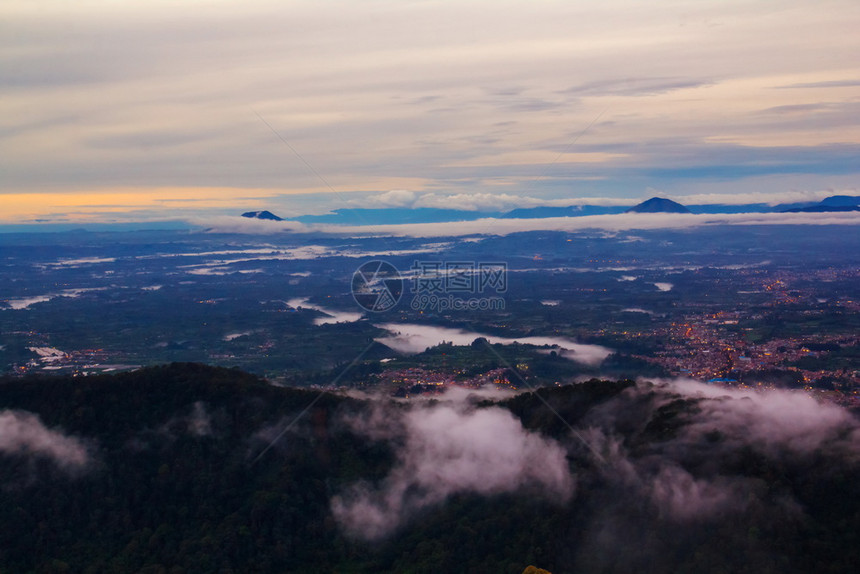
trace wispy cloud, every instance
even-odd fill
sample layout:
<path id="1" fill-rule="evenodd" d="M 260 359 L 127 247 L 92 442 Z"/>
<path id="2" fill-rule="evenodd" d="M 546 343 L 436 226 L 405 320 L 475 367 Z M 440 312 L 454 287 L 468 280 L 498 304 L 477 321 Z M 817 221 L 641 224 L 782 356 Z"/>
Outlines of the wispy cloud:
<path id="1" fill-rule="evenodd" d="M 672 91 L 695 88 L 710 85 L 716 82 L 709 80 L 699 80 L 687 78 L 657 77 L 632 77 L 628 78 L 599 80 L 576 85 L 565 89 L 563 93 L 579 95 L 610 95 L 633 96 L 646 96 L 666 93 Z"/>
<path id="2" fill-rule="evenodd" d="M 49 459 L 65 470 L 76 471 L 84 469 L 91 461 L 86 444 L 80 439 L 68 436 L 59 431 L 47 428 L 37 415 L 24 411 L 2 410 L 0 414 L 0 453 L 42 457 Z"/>
<path id="3" fill-rule="evenodd" d="M 363 483 L 353 485 L 331 499 L 331 507 L 335 518 L 349 535 L 364 540 L 377 540 L 390 534 L 423 509 L 443 502 L 451 495 L 469 493 L 488 495 L 516 492 L 534 492 L 563 504 L 573 494 L 574 482 L 563 448 L 557 442 L 525 429 L 509 411 L 496 407 L 475 409 L 462 402 L 437 404 L 417 404 L 408 410 L 378 406 L 366 416 L 347 418 L 347 423 L 355 433 L 377 440 L 391 441 L 399 445 L 396 450 L 397 463 L 378 487 Z"/>
<path id="4" fill-rule="evenodd" d="M 776 87 L 780 89 L 801 89 L 824 88 L 839 88 L 860 86 L 860 80 L 854 79 L 847 79 L 845 80 L 837 80 L 813 82 L 806 82 L 777 86 Z"/>
<path id="5" fill-rule="evenodd" d="M 554 410 L 582 440 L 573 441 L 569 434 L 553 439 L 527 430 L 511 411 L 491 404 L 504 398 L 484 394 L 482 407 L 463 390 L 432 400 L 415 400 L 395 405 L 378 398 L 369 400 L 361 411 L 342 415 L 342 421 L 349 430 L 372 441 L 383 441 L 392 447 L 396 461 L 386 476 L 375 483 L 356 482 L 332 496 L 330 509 L 339 525 L 352 538 L 375 541 L 407 528 L 422 510 L 441 504 L 452 495 L 492 496 L 504 493 L 539 496 L 563 506 L 576 494 L 575 484 L 589 484 L 589 500 L 577 508 L 577 529 L 584 534 L 575 553 L 590 556 L 589 563 L 626 564 L 626 557 L 606 559 L 621 544 L 634 545 L 646 554 L 672 551 L 672 538 L 653 537 L 647 527 L 693 529 L 707 536 L 716 523 L 731 528 L 738 522 L 773 525 L 805 520 L 801 489 L 791 489 L 792 470 L 823 466 L 832 470 L 855 464 L 860 454 L 860 424 L 845 408 L 821 403 L 803 393 L 780 391 L 757 392 L 718 388 L 687 379 L 643 381 L 582 408 L 589 391 L 546 394 Z M 538 401 L 526 395 L 518 398 L 514 411 L 526 410 L 525 420 L 534 420 Z M 763 467 L 781 477 L 777 486 L 760 473 Z M 761 461 L 753 465 L 739 464 L 739 460 Z"/>

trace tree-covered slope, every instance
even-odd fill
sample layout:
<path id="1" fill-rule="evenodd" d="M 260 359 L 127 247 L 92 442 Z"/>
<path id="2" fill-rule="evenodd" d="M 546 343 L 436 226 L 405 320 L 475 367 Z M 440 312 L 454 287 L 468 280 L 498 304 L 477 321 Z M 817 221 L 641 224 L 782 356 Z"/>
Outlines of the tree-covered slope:
<path id="1" fill-rule="evenodd" d="M 859 560 L 860 505 L 856 496 L 860 431 L 852 415 L 798 395 L 740 396 L 687 385 L 596 381 L 507 397 L 453 393 L 431 400 L 398 403 L 276 387 L 241 371 L 175 363 L 110 377 L 6 379 L 0 385 L 0 572 L 520 572 L 531 563 L 556 574 L 602 572 L 850 572 Z"/>

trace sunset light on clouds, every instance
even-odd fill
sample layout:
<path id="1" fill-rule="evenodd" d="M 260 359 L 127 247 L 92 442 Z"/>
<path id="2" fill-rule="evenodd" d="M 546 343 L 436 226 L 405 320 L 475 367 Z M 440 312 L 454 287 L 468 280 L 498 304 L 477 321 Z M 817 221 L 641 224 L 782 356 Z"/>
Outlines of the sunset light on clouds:
<path id="1" fill-rule="evenodd" d="M 5 1 L 0 10 L 0 223 L 47 221 L 132 221 L 234 215 L 246 209 L 275 209 L 285 214 L 323 213 L 340 207 L 379 206 L 378 196 L 398 189 L 428 200 L 477 193 L 481 203 L 507 207 L 577 203 L 578 198 L 642 199 L 656 190 L 673 197 L 750 194 L 821 197 L 823 192 L 857 194 L 860 163 L 860 5 L 854 0 L 811 2 L 771 1 L 444 2 L 229 2 Z"/>

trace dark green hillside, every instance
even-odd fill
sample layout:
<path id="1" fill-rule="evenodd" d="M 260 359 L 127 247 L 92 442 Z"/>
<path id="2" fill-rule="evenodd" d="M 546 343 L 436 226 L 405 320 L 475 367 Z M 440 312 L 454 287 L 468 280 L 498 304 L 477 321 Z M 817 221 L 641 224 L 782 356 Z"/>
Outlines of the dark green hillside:
<path id="1" fill-rule="evenodd" d="M 345 538 L 330 510 L 330 499 L 361 479 L 376 487 L 398 462 L 405 439 L 375 440 L 354 434 L 344 420 L 376 408 L 368 401 L 274 386 L 241 371 L 190 364 L 172 364 L 109 377 L 8 379 L 0 382 L 0 570 L 13 573 L 380 572 L 520 572 L 531 563 L 554 573 L 852 572 L 860 558 L 860 503 L 855 491 L 860 481 L 851 422 L 816 450 L 797 453 L 789 442 L 765 447 L 716 422 L 695 435 L 712 406 L 732 406 L 728 399 L 688 398 L 656 385 L 598 381 L 523 394 L 498 404 L 483 402 L 477 408 L 507 408 L 528 429 L 564 446 L 576 484 L 575 496 L 565 505 L 529 488 L 490 497 L 456 491 L 443 502 L 419 510 L 386 540 L 370 543 Z M 81 468 L 57 463 L 64 447 L 58 432 L 88 449 L 89 463 Z M 268 452 L 257 456 L 307 405 L 312 405 Z M 385 416 L 395 424 L 410 407 L 387 404 Z"/>

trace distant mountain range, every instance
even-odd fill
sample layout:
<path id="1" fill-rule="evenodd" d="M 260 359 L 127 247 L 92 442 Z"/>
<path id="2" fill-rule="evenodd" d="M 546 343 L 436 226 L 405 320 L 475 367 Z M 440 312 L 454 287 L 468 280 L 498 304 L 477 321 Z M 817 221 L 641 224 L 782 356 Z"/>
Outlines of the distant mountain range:
<path id="1" fill-rule="evenodd" d="M 242 217 L 258 219 L 264 220 L 279 221 L 283 221 L 284 219 L 270 212 L 270 211 L 265 210 L 263 211 L 258 211 L 246 212 L 242 214 Z"/>
<path id="2" fill-rule="evenodd" d="M 625 213 L 685 213 L 687 214 L 692 213 L 689 209 L 681 204 L 666 198 L 653 197 L 627 210 Z"/>
<path id="3" fill-rule="evenodd" d="M 629 208 L 626 206 L 608 206 L 586 205 L 573 205 L 566 207 L 557 207 L 545 206 L 530 208 L 519 208 L 502 214 L 498 217 L 508 219 L 524 219 L 539 218 L 562 217 L 576 217 L 592 215 L 602 215 L 623 213 Z"/>
<path id="4" fill-rule="evenodd" d="M 803 202 L 773 205 L 762 203 L 738 204 L 697 204 L 685 205 L 666 198 L 654 197 L 634 206 L 571 205 L 566 207 L 544 206 L 529 208 L 519 208 L 507 211 L 471 211 L 437 208 L 344 208 L 320 215 L 306 215 L 282 219 L 269 211 L 256 211 L 243 213 L 242 217 L 275 221 L 287 220 L 310 224 L 327 224 L 359 226 L 416 223 L 435 223 L 478 220 L 485 218 L 510 219 L 539 219 L 561 217 L 575 217 L 629 213 L 677 213 L 712 214 L 860 211 L 860 196 L 835 195 L 818 202 Z"/>
<path id="5" fill-rule="evenodd" d="M 792 208 L 784 210 L 784 212 L 833 212 L 860 211 L 860 197 L 854 196 L 837 195 L 826 198 L 817 204 L 809 206 Z"/>
<path id="6" fill-rule="evenodd" d="M 299 216 L 291 219 L 304 223 L 312 224 L 373 225 L 400 223 L 432 223 L 458 221 L 471 221 L 482 218 L 499 216 L 499 212 L 482 212 L 435 208 L 344 208 L 335 210 L 328 214 Z"/>

